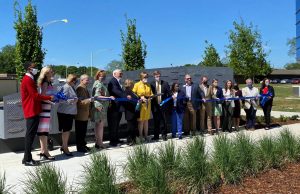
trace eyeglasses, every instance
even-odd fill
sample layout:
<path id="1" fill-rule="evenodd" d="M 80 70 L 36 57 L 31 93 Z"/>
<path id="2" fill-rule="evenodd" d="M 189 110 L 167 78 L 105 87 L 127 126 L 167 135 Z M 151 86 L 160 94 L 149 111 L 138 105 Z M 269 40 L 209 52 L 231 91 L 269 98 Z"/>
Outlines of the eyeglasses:
<path id="1" fill-rule="evenodd" d="M 186 80 L 191 80 L 191 78 L 186 78 Z"/>

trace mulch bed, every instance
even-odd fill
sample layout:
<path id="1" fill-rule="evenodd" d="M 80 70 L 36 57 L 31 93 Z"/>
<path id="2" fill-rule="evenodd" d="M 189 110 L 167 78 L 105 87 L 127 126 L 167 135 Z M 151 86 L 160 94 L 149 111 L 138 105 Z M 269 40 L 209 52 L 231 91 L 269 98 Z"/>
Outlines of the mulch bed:
<path id="1" fill-rule="evenodd" d="M 243 193 L 252 194 L 259 194 L 264 193 L 275 194 L 273 193 L 280 194 L 295 194 L 300 193 L 300 164 L 299 163 L 295 164 L 290 164 L 286 165 L 283 169 L 273 169 L 266 172 L 260 174 L 255 177 L 248 177 L 243 180 L 243 182 L 236 186 L 232 185 L 224 185 L 219 188 L 215 193 L 224 194 L 239 194 Z"/>

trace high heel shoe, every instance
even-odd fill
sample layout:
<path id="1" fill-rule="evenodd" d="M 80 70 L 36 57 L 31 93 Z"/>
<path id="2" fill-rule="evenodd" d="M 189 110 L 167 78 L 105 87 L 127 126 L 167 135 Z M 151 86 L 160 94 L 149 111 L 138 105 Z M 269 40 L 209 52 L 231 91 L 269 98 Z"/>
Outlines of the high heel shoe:
<path id="1" fill-rule="evenodd" d="M 47 156 L 46 154 L 42 153 L 38 154 L 40 155 L 40 159 L 45 160 L 51 160 L 51 161 L 55 160 L 55 157 L 51 156 Z"/>
<path id="2" fill-rule="evenodd" d="M 63 148 L 60 148 L 61 153 L 65 154 L 65 155 L 70 157 L 74 155 L 70 152 L 66 152 Z"/>

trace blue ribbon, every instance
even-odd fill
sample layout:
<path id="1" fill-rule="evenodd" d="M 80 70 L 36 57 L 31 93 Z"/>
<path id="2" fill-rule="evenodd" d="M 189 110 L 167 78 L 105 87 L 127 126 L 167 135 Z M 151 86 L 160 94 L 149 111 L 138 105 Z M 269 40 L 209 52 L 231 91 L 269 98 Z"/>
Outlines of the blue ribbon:
<path id="1" fill-rule="evenodd" d="M 261 94 L 260 99 L 260 104 L 262 107 L 266 105 L 265 104 L 268 100 L 269 102 L 269 97 L 272 97 L 274 95 L 272 93 L 268 92 L 265 94 Z"/>

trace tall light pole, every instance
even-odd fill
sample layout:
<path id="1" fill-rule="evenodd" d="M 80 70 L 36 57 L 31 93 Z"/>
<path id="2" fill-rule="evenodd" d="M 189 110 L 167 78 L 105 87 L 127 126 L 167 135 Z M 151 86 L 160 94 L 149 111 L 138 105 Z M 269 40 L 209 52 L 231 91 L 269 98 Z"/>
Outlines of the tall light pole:
<path id="1" fill-rule="evenodd" d="M 68 23 L 68 20 L 66 19 L 63 19 L 59 20 L 53 20 L 45 23 L 41 25 L 40 24 L 41 28 L 43 28 L 51 24 L 58 23 L 59 22 Z"/>
<path id="2" fill-rule="evenodd" d="M 91 51 L 90 62 L 91 60 L 90 65 L 90 74 L 91 78 L 93 75 L 93 69 L 92 71 L 93 65 L 93 55 L 94 53 L 98 53 L 107 51 L 111 51 L 114 49 L 109 48 L 111 49 L 102 49 L 92 52 Z"/>

